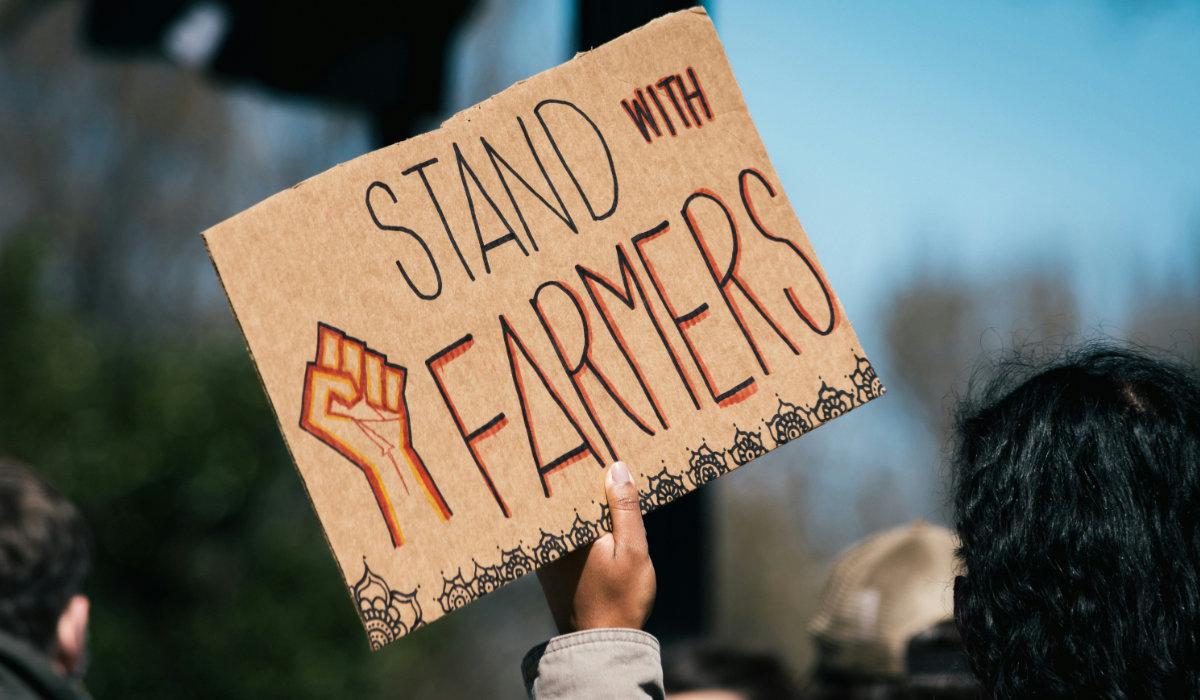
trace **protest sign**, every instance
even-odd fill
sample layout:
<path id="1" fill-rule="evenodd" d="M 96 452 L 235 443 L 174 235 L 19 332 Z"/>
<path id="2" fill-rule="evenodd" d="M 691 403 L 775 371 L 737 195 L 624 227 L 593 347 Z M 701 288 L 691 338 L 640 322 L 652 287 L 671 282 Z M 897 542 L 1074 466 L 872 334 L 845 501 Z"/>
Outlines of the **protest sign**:
<path id="1" fill-rule="evenodd" d="M 608 527 L 601 468 L 619 458 L 631 465 L 647 510 L 664 504 L 882 394 L 882 389 L 782 190 L 709 19 L 700 9 L 669 15 L 456 115 L 437 130 L 362 156 L 285 191 L 204 233 L 206 241 L 286 439 L 373 646 L 377 648 L 595 539 Z"/>

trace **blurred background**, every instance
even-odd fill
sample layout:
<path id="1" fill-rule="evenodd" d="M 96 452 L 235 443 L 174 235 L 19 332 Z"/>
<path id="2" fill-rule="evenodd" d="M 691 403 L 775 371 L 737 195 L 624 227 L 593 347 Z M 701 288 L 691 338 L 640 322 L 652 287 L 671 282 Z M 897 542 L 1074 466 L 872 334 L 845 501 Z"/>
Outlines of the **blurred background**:
<path id="1" fill-rule="evenodd" d="M 198 232 L 292 184 L 371 149 L 435 126 L 448 115 L 684 3 L 527 0 L 448 1 L 417 10 L 403 3 L 335 4 L 173 0 L 0 2 L 0 452 L 34 464 L 83 507 L 97 538 L 90 686 L 96 697 L 520 697 L 519 657 L 553 631 L 535 580 L 530 577 L 413 636 L 372 655 L 281 439 Z M 779 653 L 797 674 L 813 659 L 806 628 L 830 562 L 844 546 L 869 532 L 917 518 L 946 522 L 943 450 L 951 409 L 981 357 L 1095 337 L 1131 340 L 1200 360 L 1200 3 L 1190 0 L 768 3 L 743 1 L 707 3 L 786 190 L 889 393 L 886 398 L 770 455 L 653 517 L 686 519 L 697 537 L 652 542 L 666 579 L 653 627 L 667 639 L 697 636 Z M 698 575 L 705 584 L 684 592 L 670 580 Z"/>

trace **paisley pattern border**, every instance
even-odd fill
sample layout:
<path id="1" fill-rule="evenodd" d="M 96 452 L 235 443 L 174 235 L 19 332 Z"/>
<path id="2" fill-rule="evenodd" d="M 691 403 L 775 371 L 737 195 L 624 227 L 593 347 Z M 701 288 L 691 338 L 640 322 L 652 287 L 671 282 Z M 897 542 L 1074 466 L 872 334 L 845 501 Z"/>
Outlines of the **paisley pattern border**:
<path id="1" fill-rule="evenodd" d="M 363 564 L 364 571 L 358 582 L 350 587 L 350 592 L 365 627 L 372 650 L 376 650 L 427 624 L 417 595 L 419 587 L 407 593 L 391 588 L 383 578 L 371 571 L 364 557 Z"/>

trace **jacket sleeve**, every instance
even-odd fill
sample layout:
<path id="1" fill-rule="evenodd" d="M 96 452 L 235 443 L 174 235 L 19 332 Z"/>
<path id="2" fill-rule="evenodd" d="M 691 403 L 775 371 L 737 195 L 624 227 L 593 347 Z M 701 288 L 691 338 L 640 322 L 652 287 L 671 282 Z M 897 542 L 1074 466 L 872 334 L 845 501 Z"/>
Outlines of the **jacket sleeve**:
<path id="1" fill-rule="evenodd" d="M 631 629 L 595 629 L 558 636 L 530 650 L 522 661 L 522 672 L 529 697 L 535 700 L 620 700 L 648 698 L 652 700 L 662 700 L 664 694 L 659 642 L 651 634 Z"/>

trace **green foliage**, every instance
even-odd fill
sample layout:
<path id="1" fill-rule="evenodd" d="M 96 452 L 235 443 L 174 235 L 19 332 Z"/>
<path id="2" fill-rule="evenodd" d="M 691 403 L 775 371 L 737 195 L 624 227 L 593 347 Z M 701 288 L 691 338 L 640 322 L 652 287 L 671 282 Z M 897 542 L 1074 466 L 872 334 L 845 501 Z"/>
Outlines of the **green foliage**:
<path id="1" fill-rule="evenodd" d="M 0 250 L 0 433 L 0 451 L 33 465 L 80 505 L 95 534 L 95 570 L 88 590 L 93 599 L 92 668 L 87 681 L 96 697 L 305 698 L 395 696 L 387 676 L 421 671 L 430 642 L 437 644 L 439 629 L 422 631 L 426 641 L 372 655 L 314 515 L 291 463 L 245 349 L 228 333 L 215 340 L 135 338 L 92 324 L 71 310 L 46 302 L 45 237 L 29 231 L 9 237 Z"/>

